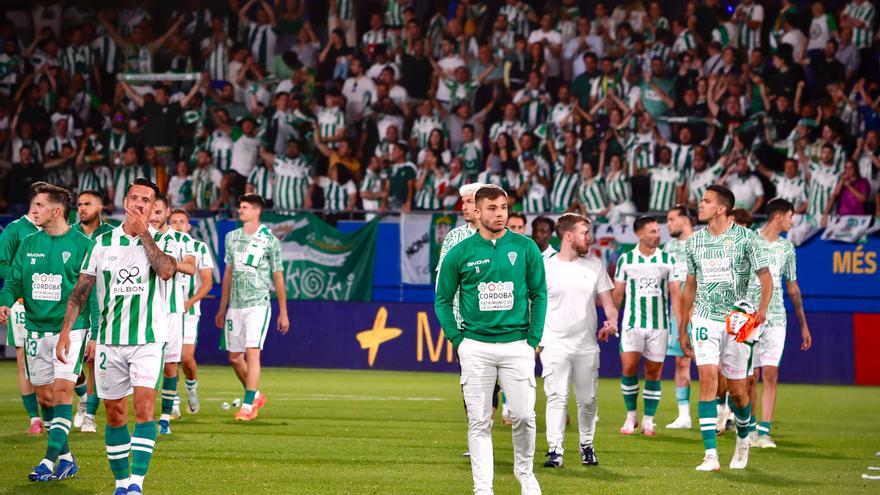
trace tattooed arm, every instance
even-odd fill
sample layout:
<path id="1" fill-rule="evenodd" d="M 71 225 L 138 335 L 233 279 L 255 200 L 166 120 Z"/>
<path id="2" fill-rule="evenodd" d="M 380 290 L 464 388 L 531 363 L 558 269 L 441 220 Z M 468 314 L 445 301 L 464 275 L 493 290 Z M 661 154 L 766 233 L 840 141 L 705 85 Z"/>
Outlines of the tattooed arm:
<path id="1" fill-rule="evenodd" d="M 160 249 L 151 235 L 148 232 L 140 236 L 151 266 L 163 280 L 168 280 L 173 277 L 177 269 L 177 261 L 171 256 L 166 254 Z"/>
<path id="2" fill-rule="evenodd" d="M 96 281 L 96 276 L 81 273 L 77 282 L 71 293 L 67 302 L 66 311 L 62 325 L 62 329 L 56 347 L 56 356 L 62 363 L 66 363 L 67 354 L 70 347 L 70 333 L 74 324 L 88 300 Z"/>
<path id="3" fill-rule="evenodd" d="M 812 340 L 810 332 L 803 307 L 803 302 L 801 292 L 798 284 L 796 280 L 788 280 L 786 282 L 788 294 L 801 329 L 802 341 L 801 350 L 806 351 L 812 346 Z"/>

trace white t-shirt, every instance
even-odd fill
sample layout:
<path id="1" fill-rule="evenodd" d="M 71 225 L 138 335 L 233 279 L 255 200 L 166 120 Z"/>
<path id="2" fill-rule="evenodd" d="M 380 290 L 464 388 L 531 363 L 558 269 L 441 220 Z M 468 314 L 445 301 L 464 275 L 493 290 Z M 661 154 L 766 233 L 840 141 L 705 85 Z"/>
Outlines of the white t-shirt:
<path id="1" fill-rule="evenodd" d="M 451 56 L 443 58 L 437 62 L 439 67 L 445 72 L 456 69 L 459 67 L 466 67 L 464 60 L 458 56 Z M 444 84 L 439 84 L 436 93 L 436 99 L 442 102 L 447 102 L 451 100 L 450 88 Z"/>
<path id="2" fill-rule="evenodd" d="M 537 29 L 531 33 L 528 39 L 529 45 L 546 40 L 548 44 L 544 51 L 544 58 L 547 63 L 548 71 L 548 76 L 552 77 L 560 75 L 560 62 L 558 58 L 550 52 L 550 46 L 562 44 L 562 38 L 560 33 L 554 29 L 547 32 Z"/>
<path id="3" fill-rule="evenodd" d="M 764 190 L 761 181 L 754 174 L 742 179 L 739 175 L 729 176 L 726 182 L 727 186 L 735 196 L 735 206 L 747 209 L 751 209 L 755 204 L 758 197 L 764 197 Z"/>
<path id="4" fill-rule="evenodd" d="M 541 253 L 543 259 L 545 260 L 549 259 L 554 256 L 557 252 L 553 246 L 548 244 L 547 248 L 543 251 Z"/>
<path id="5" fill-rule="evenodd" d="M 232 161 L 231 168 L 244 177 L 248 177 L 251 172 L 256 167 L 260 141 L 258 137 L 252 137 L 242 134 L 234 143 L 232 149 Z"/>
<path id="6" fill-rule="evenodd" d="M 596 334 L 598 325 L 596 302 L 598 293 L 613 290 L 613 284 L 601 260 L 593 256 L 580 258 L 574 261 L 563 261 L 557 255 L 544 261 L 547 286 L 547 309 L 543 334 L 540 345 L 546 348 L 553 348 L 576 353 L 599 351 Z"/>

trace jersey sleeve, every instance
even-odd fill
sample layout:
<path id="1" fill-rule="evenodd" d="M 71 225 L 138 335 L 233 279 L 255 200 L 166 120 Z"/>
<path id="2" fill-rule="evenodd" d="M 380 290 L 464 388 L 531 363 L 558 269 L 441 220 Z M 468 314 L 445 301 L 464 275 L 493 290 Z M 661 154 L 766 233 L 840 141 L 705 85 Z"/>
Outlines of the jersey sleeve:
<path id="1" fill-rule="evenodd" d="M 16 240 L 15 225 L 8 225 L 0 234 L 0 279 L 5 279 L 9 278 L 11 272 L 11 268 L 16 252 L 17 245 Z"/>
<path id="2" fill-rule="evenodd" d="M 794 249 L 792 245 L 788 243 L 786 250 L 786 259 L 784 263 L 782 273 L 786 280 L 791 281 L 797 280 L 796 267 L 796 254 Z"/>
<path id="3" fill-rule="evenodd" d="M 749 259 L 753 272 L 757 273 L 769 267 L 769 262 L 764 250 L 759 249 L 756 241 L 757 234 L 748 236 L 746 241 L 748 244 L 748 253 Z"/>
<path id="4" fill-rule="evenodd" d="M 199 247 L 199 252 L 197 258 L 197 267 L 199 270 L 204 269 L 213 269 L 215 266 L 214 260 L 212 255 L 206 244 L 202 243 Z"/>
<path id="5" fill-rule="evenodd" d="M 15 301 L 23 296 L 22 261 L 24 250 L 19 248 L 12 262 L 8 275 L 4 280 L 3 288 L 0 291 L 0 305 L 10 307 Z"/>
<path id="6" fill-rule="evenodd" d="M 438 265 L 438 271 L 434 302 L 435 313 L 445 335 L 453 345 L 457 346 L 463 338 L 455 318 L 453 310 L 453 302 L 455 295 L 459 288 L 460 278 L 458 256 L 455 254 L 461 250 L 450 249 L 444 259 L 443 263 Z"/>
<path id="7" fill-rule="evenodd" d="M 279 272 L 283 272 L 283 266 L 281 254 L 281 242 L 276 237 L 272 236 L 272 239 L 268 248 L 269 264 L 271 273 Z"/>
<path id="8" fill-rule="evenodd" d="M 597 278 L 596 289 L 597 294 L 609 291 L 611 291 L 614 287 L 612 280 L 607 271 L 604 267 L 600 265 L 600 271 Z"/>
<path id="9" fill-rule="evenodd" d="M 233 263 L 234 258 L 234 254 L 232 248 L 232 232 L 226 236 L 224 244 L 225 244 L 225 250 L 224 261 L 227 265 Z"/>
<path id="10" fill-rule="evenodd" d="M 97 276 L 98 270 L 98 262 L 104 257 L 102 252 L 103 248 L 101 244 L 95 243 L 87 252 L 83 260 L 80 273 L 92 276 Z"/>
<path id="11" fill-rule="evenodd" d="M 542 337 L 546 315 L 547 303 L 547 292 L 546 279 L 543 258 L 535 243 L 529 242 L 527 246 L 526 258 L 528 263 L 526 277 L 527 277 L 528 295 L 530 303 L 529 314 L 529 328 L 527 341 L 531 347 L 536 348 L 539 344 Z"/>
<path id="12" fill-rule="evenodd" d="M 697 275 L 697 265 L 692 242 L 693 236 L 692 236 L 686 241 L 685 248 L 685 252 L 687 271 L 687 275 L 693 275 L 695 278 Z"/>
<path id="13" fill-rule="evenodd" d="M 614 277 L 615 281 L 622 283 L 626 283 L 627 279 L 626 278 L 626 271 L 623 266 L 626 264 L 626 254 L 624 254 L 619 257 L 615 270 L 615 274 Z"/>

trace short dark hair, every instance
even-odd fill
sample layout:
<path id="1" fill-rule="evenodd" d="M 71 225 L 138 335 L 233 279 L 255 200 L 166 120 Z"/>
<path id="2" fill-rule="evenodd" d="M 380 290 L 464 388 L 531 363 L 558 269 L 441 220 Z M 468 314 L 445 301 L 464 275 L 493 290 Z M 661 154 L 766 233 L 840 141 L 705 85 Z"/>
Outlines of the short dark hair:
<path id="1" fill-rule="evenodd" d="M 524 227 L 527 223 L 527 217 L 521 212 L 510 212 L 508 216 L 508 224 L 511 218 L 517 218 L 523 221 L 523 223 Z"/>
<path id="2" fill-rule="evenodd" d="M 635 232 L 641 231 L 647 224 L 659 222 L 654 216 L 643 215 L 636 218 L 633 224 L 633 228 Z"/>
<path id="3" fill-rule="evenodd" d="M 711 191 L 718 195 L 719 199 L 724 206 L 726 206 L 728 214 L 731 214 L 731 210 L 733 209 L 735 202 L 735 197 L 731 190 L 724 186 L 716 184 L 712 184 L 707 187 L 706 191 Z"/>
<path id="4" fill-rule="evenodd" d="M 85 195 L 92 196 L 98 199 L 103 206 L 104 202 L 104 197 L 102 193 L 96 190 L 83 190 L 77 195 L 77 199 Z"/>
<path id="5" fill-rule="evenodd" d="M 167 197 L 164 193 L 159 192 L 156 195 L 155 201 L 157 202 L 161 201 L 163 203 L 168 207 L 169 205 Z"/>
<path id="6" fill-rule="evenodd" d="M 545 216 L 538 216 L 532 220 L 532 229 L 534 230 L 537 225 L 541 223 L 545 223 L 548 227 L 551 232 L 555 230 L 555 224 L 553 220 Z"/>
<path id="7" fill-rule="evenodd" d="M 161 194 L 159 187 L 153 182 L 149 179 L 144 177 L 138 177 L 127 186 L 125 195 L 127 196 L 133 186 L 143 186 L 151 189 L 154 193 L 154 198 L 158 199 Z"/>
<path id="8" fill-rule="evenodd" d="M 62 206 L 63 216 L 66 218 L 71 206 L 72 199 L 72 195 L 70 191 L 62 187 L 46 183 L 38 183 L 34 189 L 33 187 L 34 196 L 41 194 L 46 194 L 51 202 L 59 204 Z"/>
<path id="9" fill-rule="evenodd" d="M 260 209 L 261 210 L 265 208 L 266 204 L 264 199 L 260 195 L 256 194 L 245 194 L 240 196 L 238 202 L 239 207 L 243 203 L 247 203 Z"/>
<path id="10" fill-rule="evenodd" d="M 780 198 L 775 198 L 770 200 L 767 204 L 766 208 L 766 212 L 768 220 L 772 219 L 776 214 L 781 214 L 785 215 L 790 211 L 794 211 L 794 205 L 790 202 L 784 199 Z"/>
<path id="11" fill-rule="evenodd" d="M 735 223 L 750 228 L 754 221 L 752 214 L 747 210 L 743 208 L 735 208 L 730 211 L 730 216 L 732 216 Z"/>
<path id="12" fill-rule="evenodd" d="M 565 213 L 558 218 L 556 222 L 555 229 L 557 236 L 561 239 L 566 232 L 570 232 L 575 226 L 581 223 L 585 223 L 588 228 L 591 222 L 588 217 L 574 213 Z M 537 217 L 540 218 L 547 218 L 545 217 Z"/>
<path id="13" fill-rule="evenodd" d="M 676 211 L 679 215 L 687 218 L 692 226 L 695 224 L 695 216 L 689 207 L 683 203 L 679 203 L 672 208 L 667 211 L 669 212 Z"/>
<path id="14" fill-rule="evenodd" d="M 475 194 L 475 204 L 479 205 L 482 199 L 488 199 L 492 200 L 497 199 L 501 197 L 507 197 L 507 194 L 504 189 L 496 185 L 492 184 L 488 184 L 483 186 L 479 188 Z"/>
<path id="15" fill-rule="evenodd" d="M 188 220 L 190 217 L 189 212 L 186 210 L 182 208 L 176 208 L 171 211 L 170 215 L 181 214 L 185 215 Z"/>

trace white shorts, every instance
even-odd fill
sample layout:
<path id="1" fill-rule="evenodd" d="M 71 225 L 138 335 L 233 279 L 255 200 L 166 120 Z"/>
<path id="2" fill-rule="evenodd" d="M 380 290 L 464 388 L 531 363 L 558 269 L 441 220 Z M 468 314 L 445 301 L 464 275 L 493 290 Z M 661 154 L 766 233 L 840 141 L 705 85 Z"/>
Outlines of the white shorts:
<path id="1" fill-rule="evenodd" d="M 56 356 L 56 349 L 59 334 L 46 333 L 41 335 L 30 331 L 24 342 L 26 371 L 29 381 L 35 386 L 43 386 L 51 384 L 58 379 L 64 379 L 75 383 L 81 371 L 84 353 L 89 330 L 84 329 L 72 330 L 70 335 L 71 345 L 66 357 L 66 364 L 59 361 Z"/>
<path id="2" fill-rule="evenodd" d="M 624 328 L 620 337 L 620 352 L 637 352 L 643 355 L 646 360 L 663 363 L 666 356 L 668 330 L 658 329 L 630 328 Z"/>
<path id="3" fill-rule="evenodd" d="M 163 350 L 166 343 L 154 343 L 138 345 L 108 345 L 99 343 L 96 348 L 95 365 L 95 381 L 99 398 L 113 400 L 124 398 L 133 393 L 133 387 L 144 387 L 158 390 L 163 369 Z"/>
<path id="4" fill-rule="evenodd" d="M 200 319 L 200 315 L 185 314 L 183 322 L 183 345 L 193 345 L 197 344 L 198 334 L 198 328 Z"/>
<path id="5" fill-rule="evenodd" d="M 759 340 L 754 344 L 753 366 L 756 368 L 764 366 L 770 366 L 779 367 L 785 343 L 786 333 L 786 328 L 782 326 L 774 327 L 770 327 L 765 324 L 759 328 Z"/>
<path id="6" fill-rule="evenodd" d="M 263 307 L 241 308 L 228 309 L 226 317 L 226 321 L 221 341 L 221 349 L 230 352 L 244 352 L 248 348 L 263 348 L 271 315 L 271 306 L 267 305 Z"/>
<path id="7" fill-rule="evenodd" d="M 164 351 L 164 361 L 167 363 L 179 363 L 181 359 L 183 340 L 184 322 L 184 313 L 168 314 L 168 333 L 167 342 Z"/>
<path id="8" fill-rule="evenodd" d="M 690 338 L 697 366 L 706 365 L 718 365 L 723 375 L 729 379 L 743 379 L 747 376 L 751 355 L 752 346 L 742 343 L 737 343 L 734 336 L 726 333 L 724 321 L 718 321 L 694 315 L 691 320 Z"/>
<path id="9" fill-rule="evenodd" d="M 7 326 L 7 345 L 19 348 L 24 347 L 27 333 L 25 326 L 26 313 L 22 302 L 16 302 L 11 306 Z"/>

